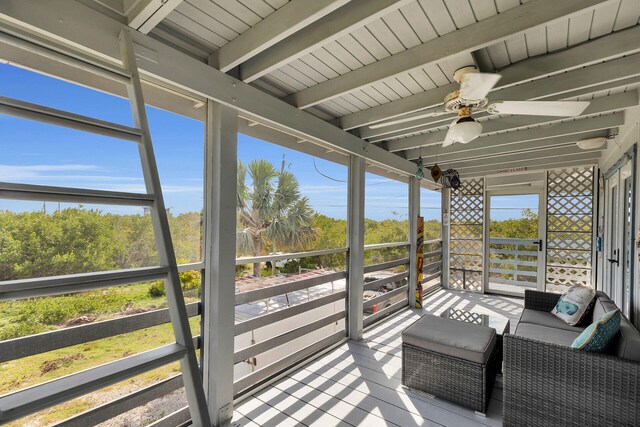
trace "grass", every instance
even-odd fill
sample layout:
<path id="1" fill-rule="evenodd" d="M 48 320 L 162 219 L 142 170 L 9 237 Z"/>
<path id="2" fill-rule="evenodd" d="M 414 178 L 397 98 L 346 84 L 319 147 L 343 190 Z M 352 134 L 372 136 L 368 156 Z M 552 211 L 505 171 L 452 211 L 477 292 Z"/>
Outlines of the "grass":
<path id="1" fill-rule="evenodd" d="M 149 294 L 150 282 L 68 295 L 7 302 L 0 304 L 0 341 L 45 331 L 59 329 L 79 321 L 83 323 L 104 320 L 128 314 L 166 307 L 166 297 L 153 297 Z M 7 362 L 0 364 L 0 395 L 8 393 L 155 348 L 175 341 L 171 324 L 164 324 L 128 333 L 72 346 Z M 179 364 L 175 363 L 136 377 L 135 387 L 131 389 L 131 381 L 121 383 L 24 418 L 8 425 L 14 427 L 29 425 L 47 425 L 67 418 L 101 404 L 95 397 L 111 390 L 138 389 L 179 372 Z M 199 317 L 189 318 L 193 336 L 199 334 Z M 186 302 L 198 301 L 197 289 L 185 292 Z"/>

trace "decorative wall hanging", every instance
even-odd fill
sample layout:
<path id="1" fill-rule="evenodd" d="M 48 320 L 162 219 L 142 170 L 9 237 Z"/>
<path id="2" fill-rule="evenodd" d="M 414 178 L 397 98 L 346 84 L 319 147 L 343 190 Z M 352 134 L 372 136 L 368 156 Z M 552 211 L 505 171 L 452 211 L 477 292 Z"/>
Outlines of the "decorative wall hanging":
<path id="1" fill-rule="evenodd" d="M 417 169 L 416 176 L 418 180 L 422 180 L 424 177 L 423 166 L 423 162 L 421 157 L 419 157 L 417 161 Z"/>
<path id="2" fill-rule="evenodd" d="M 441 183 L 443 188 L 447 188 L 458 189 L 460 186 L 460 180 L 459 175 L 457 171 L 453 169 L 448 169 L 442 173 Z"/>
<path id="3" fill-rule="evenodd" d="M 431 169 L 431 176 L 435 183 L 436 182 L 437 183 L 440 179 L 442 175 L 442 172 L 440 168 L 436 163 Z"/>

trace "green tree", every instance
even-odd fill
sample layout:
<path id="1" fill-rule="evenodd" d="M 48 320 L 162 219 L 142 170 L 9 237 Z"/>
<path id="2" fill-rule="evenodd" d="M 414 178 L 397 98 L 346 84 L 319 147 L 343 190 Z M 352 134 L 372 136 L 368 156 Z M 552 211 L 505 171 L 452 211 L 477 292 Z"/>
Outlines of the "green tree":
<path id="1" fill-rule="evenodd" d="M 284 162 L 281 170 L 277 171 L 273 164 L 266 160 L 253 160 L 246 166 L 239 160 L 237 180 L 238 195 L 237 204 L 237 249 L 240 254 L 262 255 L 264 249 L 271 245 L 271 249 L 279 248 L 289 250 L 296 250 L 308 243 L 315 233 L 312 225 L 313 211 L 306 197 L 301 196 L 297 179 L 292 173 L 284 169 Z M 261 276 L 260 263 L 254 263 L 253 270 L 256 276 Z M 247 176 L 252 181 L 247 185 Z"/>

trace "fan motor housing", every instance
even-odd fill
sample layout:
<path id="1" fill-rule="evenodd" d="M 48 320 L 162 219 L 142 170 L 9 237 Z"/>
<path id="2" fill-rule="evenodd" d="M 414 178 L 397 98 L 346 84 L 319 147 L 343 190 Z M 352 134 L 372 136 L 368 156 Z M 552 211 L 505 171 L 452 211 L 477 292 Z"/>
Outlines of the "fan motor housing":
<path id="1" fill-rule="evenodd" d="M 459 89 L 450 93 L 445 97 L 444 102 L 444 106 L 445 110 L 453 113 L 457 113 L 461 108 L 467 107 L 478 108 L 482 108 L 486 106 L 488 102 L 487 98 L 477 102 L 470 103 L 467 101 L 463 101 L 459 96 Z"/>

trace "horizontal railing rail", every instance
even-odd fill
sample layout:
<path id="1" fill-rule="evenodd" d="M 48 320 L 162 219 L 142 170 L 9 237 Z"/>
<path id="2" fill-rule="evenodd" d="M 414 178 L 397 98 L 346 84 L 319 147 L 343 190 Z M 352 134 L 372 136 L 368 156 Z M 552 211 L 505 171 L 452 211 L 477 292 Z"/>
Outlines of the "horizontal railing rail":
<path id="1" fill-rule="evenodd" d="M 0 363 L 84 343 L 114 336 L 168 323 L 170 319 L 169 308 L 165 308 L 137 314 L 129 315 L 117 318 L 65 328 L 17 338 L 4 341 L 0 341 Z M 200 302 L 194 302 L 186 305 L 188 317 L 192 317 L 201 314 L 201 307 Z"/>
<path id="2" fill-rule="evenodd" d="M 288 260 L 326 255 L 348 252 L 348 248 L 337 248 L 335 249 L 331 249 L 312 251 L 294 253 L 276 254 L 272 254 L 253 257 L 242 257 L 236 258 L 235 265 L 241 265 L 266 262 L 269 261 Z"/>
<path id="3" fill-rule="evenodd" d="M 388 316 L 408 306 L 408 298 L 407 298 L 395 303 L 388 307 L 374 313 L 364 318 L 363 323 L 363 327 L 368 327 L 387 316 Z"/>
<path id="4" fill-rule="evenodd" d="M 235 324 L 235 335 L 237 336 L 258 328 L 267 326 L 279 321 L 295 316 L 325 305 L 342 300 L 347 297 L 346 291 L 339 291 L 328 295 L 317 298 L 307 302 L 293 305 L 287 308 L 263 315 L 247 320 Z"/>
<path id="5" fill-rule="evenodd" d="M 38 278 L 22 279 L 0 282 L 0 300 L 11 300 L 71 293 L 113 286 L 118 286 L 163 279 L 168 275 L 169 267 L 156 266 L 110 271 L 86 273 Z"/>
<path id="6" fill-rule="evenodd" d="M 183 379 L 181 374 L 178 374 L 126 395 L 114 400 L 71 417 L 56 424 L 52 427 L 85 427 L 89 425 L 96 425 L 109 420 L 128 411 L 144 405 L 154 400 L 167 395 L 183 387 Z"/>
<path id="7" fill-rule="evenodd" d="M 201 271 L 205 269 L 205 266 L 203 262 L 192 262 L 194 263 L 183 264 L 179 264 L 178 266 L 178 270 L 179 272 L 192 271 Z"/>
<path id="8" fill-rule="evenodd" d="M 363 306 L 364 310 L 369 309 L 381 302 L 389 301 L 392 298 L 398 295 L 406 294 L 408 290 L 408 285 L 404 285 L 402 286 L 387 292 L 381 294 L 375 297 L 368 300 L 364 301 Z"/>
<path id="9" fill-rule="evenodd" d="M 347 341 L 345 331 L 338 331 L 307 346 L 297 351 L 293 352 L 281 359 L 275 362 L 257 370 L 241 378 L 234 382 L 234 396 L 238 397 L 245 394 L 256 387 L 290 368 L 294 365 L 332 346 Z"/>
<path id="10" fill-rule="evenodd" d="M 235 304 L 239 305 L 266 299 L 272 297 L 313 287 L 334 281 L 343 279 L 347 277 L 346 270 L 332 273 L 320 275 L 313 277 L 282 284 L 270 286 L 249 291 L 238 293 L 235 296 Z"/>
<path id="11" fill-rule="evenodd" d="M 423 273 L 427 274 L 432 273 L 436 271 L 441 271 L 442 266 L 442 262 L 443 261 L 440 260 L 428 263 L 427 263 L 423 265 Z"/>
<path id="12" fill-rule="evenodd" d="M 410 242 L 389 242 L 391 243 L 370 244 L 364 245 L 364 250 L 373 250 L 390 248 L 397 247 L 408 247 L 410 244 Z"/>
<path id="13" fill-rule="evenodd" d="M 287 343 L 317 330 L 324 326 L 326 326 L 345 318 L 346 314 L 344 310 L 330 315 L 298 327 L 263 341 L 237 351 L 234 354 L 234 363 L 238 363 Z"/>
<path id="14" fill-rule="evenodd" d="M 403 258 L 386 262 L 364 266 L 364 273 L 369 273 L 392 268 L 403 265 L 409 265 L 409 257 Z"/>
<path id="15" fill-rule="evenodd" d="M 388 277 L 375 280 L 364 284 L 364 290 L 371 290 L 379 288 L 387 284 L 407 278 L 410 272 L 403 272 L 398 274 Z"/>

